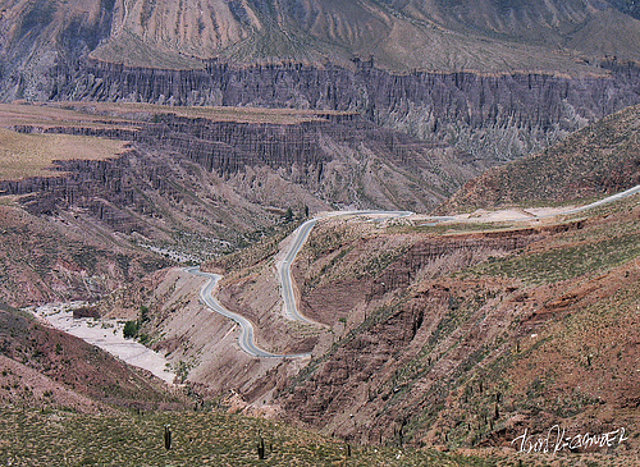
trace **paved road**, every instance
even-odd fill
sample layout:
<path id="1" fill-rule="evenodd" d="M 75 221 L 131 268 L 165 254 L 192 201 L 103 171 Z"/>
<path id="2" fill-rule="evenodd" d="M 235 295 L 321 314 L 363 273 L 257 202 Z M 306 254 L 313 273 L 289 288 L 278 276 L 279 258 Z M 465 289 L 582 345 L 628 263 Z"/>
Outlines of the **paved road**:
<path id="1" fill-rule="evenodd" d="M 520 217 L 516 218 L 510 218 L 506 217 L 499 220 L 504 221 L 531 220 L 554 217 L 558 216 L 575 214 L 587 211 L 634 195 L 640 193 L 640 184 L 631 189 L 612 195 L 590 204 L 562 211 L 558 211 L 547 214 L 537 215 L 531 214 L 531 218 L 525 219 Z M 421 226 L 433 226 L 437 225 L 441 222 L 458 220 L 464 222 L 486 222 L 486 219 L 481 217 L 476 219 L 472 218 L 461 218 L 457 216 L 431 216 L 427 218 L 430 222 L 419 224 Z"/>
<path id="2" fill-rule="evenodd" d="M 640 192 L 640 185 L 636 186 L 623 192 L 618 193 L 595 202 L 587 205 L 554 214 L 552 215 L 566 215 L 578 213 L 582 212 L 604 205 L 632 196 Z M 542 216 L 535 216 L 540 218 L 545 217 L 550 217 L 550 215 L 546 215 Z"/>
<path id="3" fill-rule="evenodd" d="M 302 224 L 296 231 L 296 237 L 291 247 L 284 260 L 277 266 L 278 274 L 284 306 L 284 313 L 287 319 L 301 321 L 312 324 L 320 324 L 305 317 L 298 312 L 292 285 L 291 266 L 302 247 L 308 238 L 312 230 L 317 223 L 317 219 L 312 219 Z"/>
<path id="4" fill-rule="evenodd" d="M 305 222 L 294 232 L 295 238 L 283 261 L 277 265 L 284 306 L 284 314 L 289 319 L 317 325 L 322 325 L 304 316 L 298 311 L 293 289 L 291 273 L 291 266 L 318 221 L 325 218 L 351 215 L 360 216 L 405 217 L 412 215 L 412 212 L 404 211 L 383 211 L 369 210 L 367 211 L 341 211 L 326 214 Z M 254 330 L 253 326 L 249 320 L 224 308 L 213 296 L 214 289 L 221 276 L 202 272 L 197 267 L 185 270 L 192 274 L 209 278 L 209 280 L 201 290 L 200 296 L 204 303 L 212 310 L 236 322 L 241 327 L 241 334 L 239 338 L 239 344 L 242 350 L 252 356 L 266 358 L 301 358 L 310 356 L 310 353 L 287 355 L 279 355 L 268 352 L 258 347 L 255 343 Z M 640 185 L 630 189 L 584 206 L 553 214 L 538 216 L 536 218 L 573 214 L 585 211 L 632 196 L 640 192 Z M 443 216 L 437 216 L 430 219 L 436 223 L 454 218 Z"/>
<path id="5" fill-rule="evenodd" d="M 381 215 L 387 217 L 404 217 L 414 213 L 402 211 L 342 211 L 329 214 L 307 221 L 298 228 L 294 242 L 285 259 L 279 266 L 279 276 L 282 288 L 285 305 L 285 313 L 288 318 L 318 325 L 322 325 L 306 318 L 298 313 L 292 286 L 290 267 L 298 253 L 308 238 L 309 234 L 320 218 L 353 215 Z M 200 292 L 200 298 L 211 310 L 235 322 L 240 326 L 241 332 L 238 341 L 240 348 L 246 353 L 252 356 L 262 358 L 302 358 L 309 357 L 311 353 L 293 354 L 274 354 L 266 351 L 257 346 L 255 339 L 254 327 L 248 319 L 223 307 L 214 297 L 213 293 L 218 282 L 221 278 L 220 275 L 202 272 L 199 267 L 185 268 L 186 272 L 194 275 L 209 278 L 208 282 L 203 286 Z"/>
<path id="6" fill-rule="evenodd" d="M 295 238 L 284 260 L 277 265 L 278 275 L 282 293 L 284 314 L 288 319 L 316 325 L 325 326 L 308 318 L 301 314 L 297 308 L 292 282 L 291 267 L 297 255 L 302 248 L 318 221 L 325 218 L 351 215 L 360 216 L 381 216 L 386 218 L 391 217 L 407 217 L 414 213 L 407 211 L 386 211 L 368 210 L 366 211 L 341 211 L 329 213 L 315 218 L 305 222 L 294 232 Z"/>
<path id="7" fill-rule="evenodd" d="M 310 353 L 285 355 L 283 354 L 274 354 L 266 351 L 257 346 L 255 342 L 254 329 L 252 324 L 249 320 L 238 314 L 230 311 L 223 307 L 213 296 L 213 292 L 218 282 L 221 278 L 220 275 L 201 272 L 199 267 L 192 267 L 185 270 L 191 274 L 209 278 L 209 280 L 202 288 L 200 294 L 201 300 L 213 311 L 236 322 L 240 326 L 241 332 L 238 341 L 240 348 L 249 355 L 262 358 L 302 358 L 310 356 Z"/>

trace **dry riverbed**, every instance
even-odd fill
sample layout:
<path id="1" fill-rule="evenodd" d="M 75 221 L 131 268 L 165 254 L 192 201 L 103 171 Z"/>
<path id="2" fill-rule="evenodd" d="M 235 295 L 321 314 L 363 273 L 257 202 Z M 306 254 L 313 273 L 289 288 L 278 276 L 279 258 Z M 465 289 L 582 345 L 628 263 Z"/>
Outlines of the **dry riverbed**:
<path id="1" fill-rule="evenodd" d="M 45 305 L 40 307 L 27 309 L 45 324 L 79 338 L 92 345 L 96 346 L 129 364 L 146 370 L 170 384 L 174 381 L 175 373 L 171 371 L 169 362 L 160 354 L 131 339 L 125 339 L 123 335 L 124 322 L 115 320 L 84 318 L 74 319 L 72 310 L 87 304 L 79 302 L 67 303 L 69 304 Z"/>

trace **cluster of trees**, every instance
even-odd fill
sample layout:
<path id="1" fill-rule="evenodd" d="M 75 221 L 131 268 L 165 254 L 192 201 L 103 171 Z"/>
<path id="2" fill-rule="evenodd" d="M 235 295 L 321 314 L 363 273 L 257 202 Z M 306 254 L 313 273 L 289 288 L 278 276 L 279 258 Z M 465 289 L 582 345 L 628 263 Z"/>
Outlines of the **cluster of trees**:
<path id="1" fill-rule="evenodd" d="M 139 318 L 136 320 L 126 321 L 123 331 L 123 336 L 128 339 L 138 338 L 141 343 L 145 344 L 149 340 L 149 336 L 147 334 L 140 332 L 142 326 L 150 320 L 149 313 L 149 308 L 144 305 L 140 307 L 139 314 Z"/>

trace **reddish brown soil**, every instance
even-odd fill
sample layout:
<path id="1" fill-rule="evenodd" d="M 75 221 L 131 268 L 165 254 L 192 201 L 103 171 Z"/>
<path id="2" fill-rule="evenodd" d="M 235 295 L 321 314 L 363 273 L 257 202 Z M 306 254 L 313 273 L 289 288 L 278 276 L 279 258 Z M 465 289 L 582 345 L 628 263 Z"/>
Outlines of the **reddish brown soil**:
<path id="1" fill-rule="evenodd" d="M 0 205 L 0 295 L 7 304 L 18 307 L 55 301 L 82 300 L 94 299 L 146 274 L 150 271 L 162 266 L 165 262 L 148 254 L 121 245 L 114 235 L 89 233 L 89 227 L 64 216 L 56 219 L 47 219 L 30 215 L 18 207 Z M 99 225 L 90 227 L 100 229 Z"/>
<path id="2" fill-rule="evenodd" d="M 4 385 L 14 385 L 3 394 L 2 403 L 20 402 L 29 405 L 65 405 L 85 411 L 103 410 L 105 404 L 121 407 L 158 408 L 179 407 L 183 405 L 177 395 L 172 395 L 162 382 L 141 371 L 135 370 L 101 350 L 67 334 L 40 325 L 34 319 L 14 310 L 0 311 L 0 347 L 6 372 L 3 376 Z"/>
<path id="3" fill-rule="evenodd" d="M 408 442 L 417 445 L 511 446 L 509 442 L 525 430 L 538 434 L 559 423 L 570 433 L 597 433 L 622 427 L 635 433 L 640 425 L 638 390 L 640 379 L 636 364 L 640 355 L 639 315 L 640 307 L 640 268 L 634 259 L 608 264 L 609 257 L 626 252 L 623 240 L 637 237 L 640 214 L 638 199 L 577 222 L 488 233 L 439 236 L 416 234 L 400 237 L 406 248 L 387 266 L 355 281 L 333 279 L 354 276 L 353 271 L 380 253 L 385 234 L 376 233 L 375 240 L 368 240 L 367 228 L 354 238 L 347 227 L 335 225 L 315 233 L 318 245 L 333 227 L 345 241 L 324 242 L 324 254 L 312 251 L 313 244 L 302 253 L 296 277 L 304 280 L 302 301 L 311 317 L 347 317 L 346 330 L 335 324 L 336 345 L 286 384 L 280 384 L 276 400 L 290 419 L 352 439 L 388 443 Z M 523 270 L 523 276 L 489 272 L 502 256 Z M 596 246 L 607 241 L 622 249 L 599 254 Z M 561 266 L 555 269 L 537 259 L 550 252 L 549 260 Z M 636 436 L 619 449 L 639 449 Z M 580 273 L 580 261 L 590 261 L 594 266 Z M 538 269 L 549 270 L 548 277 L 532 274 Z M 336 295 L 332 296 L 331 282 L 337 284 Z M 551 279 L 566 272 L 568 279 Z M 315 309 L 324 309 L 324 314 L 313 315 Z"/>

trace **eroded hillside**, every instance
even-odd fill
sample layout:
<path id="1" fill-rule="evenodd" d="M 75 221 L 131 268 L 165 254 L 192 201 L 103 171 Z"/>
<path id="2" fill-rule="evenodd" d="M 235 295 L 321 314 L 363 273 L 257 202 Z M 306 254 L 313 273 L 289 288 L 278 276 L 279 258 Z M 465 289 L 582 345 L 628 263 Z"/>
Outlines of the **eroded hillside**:
<path id="1" fill-rule="evenodd" d="M 638 101 L 638 36 L 640 29 L 635 6 L 619 1 L 543 1 L 506 3 L 492 0 L 465 5 L 455 2 L 321 2 L 185 1 L 180 3 L 148 1 L 32 2 L 13 0 L 0 2 L 0 99 L 6 102 L 21 98 L 31 101 L 63 100 L 132 101 L 176 105 L 211 105 L 280 107 L 354 111 L 375 123 L 438 144 L 443 142 L 492 165 L 540 150 L 583 126 Z"/>
<path id="2" fill-rule="evenodd" d="M 640 148 L 638 141 L 640 122 L 640 107 L 632 106 L 574 133 L 562 142 L 548 148 L 542 152 L 490 170 L 468 183 L 446 203 L 437 210 L 443 213 L 513 205 L 524 207 L 536 205 L 574 202 L 578 200 L 596 198 L 626 190 L 640 184 Z"/>
<path id="3" fill-rule="evenodd" d="M 47 327 L 27 313 L 18 311 L 0 303 L 0 339 L 2 367 L 0 399 L 2 407 L 53 409 L 64 409 L 79 413 L 115 413 L 122 408 L 155 409 L 184 409 L 187 399 L 178 392 L 173 392 L 159 380 L 146 373 L 132 368 L 98 348 L 70 335 Z"/>
<path id="4" fill-rule="evenodd" d="M 51 299 L 90 298 L 139 277 L 163 265 L 149 250 L 173 260 L 198 262 L 275 232 L 290 208 L 297 216 L 342 206 L 429 211 L 484 167 L 465 154 L 443 145 L 430 144 L 372 124 L 353 113 L 221 108 L 173 108 L 149 105 L 95 104 L 67 104 L 62 106 L 5 105 L 2 109 L 3 142 L 0 166 L 6 257 L 2 282 L 8 301 L 16 305 Z M 24 268 L 24 250 L 36 253 Z"/>
<path id="5" fill-rule="evenodd" d="M 279 385 L 276 400 L 290 417 L 330 432 L 366 442 L 456 446 L 506 446 L 527 428 L 530 433 L 558 423 L 573 432 L 596 432 L 625 427 L 631 432 L 637 430 L 637 349 L 640 224 L 640 198 L 636 197 L 578 219 L 568 218 L 526 228 L 518 225 L 413 227 L 409 226 L 373 228 L 351 223 L 327 226 L 313 236 L 297 266 L 302 302 L 308 316 L 334 324 L 335 343 L 287 384 Z M 630 439 L 629 446 L 637 449 L 637 438 Z"/>
<path id="6" fill-rule="evenodd" d="M 282 362 L 240 394 L 250 411 L 267 409 L 291 420 L 354 441 L 387 445 L 444 446 L 451 448 L 512 448 L 511 441 L 524 433 L 539 433 L 558 423 L 572 433 L 599 433 L 624 427 L 629 433 L 637 430 L 637 339 L 640 220 L 640 197 L 634 197 L 578 215 L 533 220 L 484 223 L 476 221 L 445 221 L 433 225 L 417 219 L 370 222 L 358 217 L 320 221 L 293 266 L 300 306 L 305 316 L 327 325 L 312 349 L 312 361 L 294 376 L 283 378 L 291 369 L 291 362 Z M 246 269 L 229 262 L 229 278 L 220 297 L 251 315 L 252 303 L 266 303 L 275 292 L 273 306 L 255 308 L 254 323 L 260 328 L 282 320 L 275 284 L 268 282 L 276 274 L 272 263 L 257 256 L 258 262 Z M 621 449 L 637 450 L 637 437 L 631 437 Z M 279 341 L 272 330 L 264 333 L 266 343 Z"/>
<path id="7" fill-rule="evenodd" d="M 192 0 L 176 3 L 161 1 L 133 0 L 28 2 L 20 0 L 5 0 L 0 4 L 3 45 L 2 51 L 14 61 L 24 60 L 31 52 L 41 60 L 48 58 L 77 59 L 88 55 L 105 61 L 157 68 L 198 69 L 204 59 L 221 58 L 240 63 L 295 61 L 320 65 L 328 61 L 344 65 L 354 56 L 373 56 L 388 69 L 403 71 L 418 68 L 439 71 L 471 70 L 493 72 L 497 71 L 530 70 L 584 72 L 589 68 L 575 59 L 575 55 L 603 57 L 614 55 L 624 60 L 638 59 L 637 39 L 640 27 L 633 15 L 638 13 L 624 2 L 570 1 L 503 2 L 488 0 L 468 5 L 457 2 L 390 1 L 381 3 L 369 0 L 353 3 L 313 1 L 249 1 Z"/>

